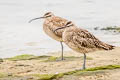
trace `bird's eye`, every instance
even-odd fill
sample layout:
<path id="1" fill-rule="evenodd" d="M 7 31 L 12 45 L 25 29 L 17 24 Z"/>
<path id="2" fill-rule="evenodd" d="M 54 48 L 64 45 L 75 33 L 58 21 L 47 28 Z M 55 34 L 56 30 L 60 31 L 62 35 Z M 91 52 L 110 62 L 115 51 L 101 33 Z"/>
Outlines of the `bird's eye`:
<path id="1" fill-rule="evenodd" d="M 47 16 L 51 15 L 51 12 L 48 12 L 44 15 Z"/>
<path id="2" fill-rule="evenodd" d="M 48 13 L 44 14 L 46 15 L 50 14 Z"/>
<path id="3" fill-rule="evenodd" d="M 68 21 L 66 25 L 69 25 L 73 22 L 70 21 L 69 23 Z"/>

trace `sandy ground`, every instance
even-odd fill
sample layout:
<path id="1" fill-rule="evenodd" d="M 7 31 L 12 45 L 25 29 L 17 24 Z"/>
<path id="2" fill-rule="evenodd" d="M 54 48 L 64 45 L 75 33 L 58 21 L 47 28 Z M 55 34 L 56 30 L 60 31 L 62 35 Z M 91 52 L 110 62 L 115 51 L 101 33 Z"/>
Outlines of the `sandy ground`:
<path id="1" fill-rule="evenodd" d="M 47 62 L 45 62 L 38 60 L 28 60 L 14 61 L 4 60 L 4 62 L 1 62 L 0 65 L 0 73 L 6 73 L 18 75 L 21 76 L 19 75 L 23 75 L 38 74 L 36 73 L 41 74 L 54 74 L 59 73 L 66 72 L 74 70 L 79 69 L 82 67 L 83 61 L 82 59 L 75 59 L 71 60 L 57 61 L 48 62 L 50 61 Z M 120 65 L 120 47 L 118 47 L 113 50 L 109 51 L 99 51 L 92 53 L 87 54 L 87 57 L 92 58 L 87 60 L 87 66 L 86 64 L 87 68 L 89 68 L 99 66 L 110 65 L 117 64 L 115 65 Z M 103 76 L 100 80 L 118 80 L 118 77 L 120 80 L 120 70 L 118 69 L 114 70 L 111 70 L 105 71 L 103 75 L 102 73 L 98 74 L 98 77 L 100 74 L 100 76 L 104 75 Z M 72 78 L 74 79 L 68 79 L 71 80 L 98 80 L 98 79 L 95 78 L 96 74 L 95 76 L 94 74 L 89 76 L 84 77 L 80 77 L 80 76 L 74 78 L 73 76 Z M 66 52 L 65 51 L 64 56 L 71 56 L 80 57 L 84 55 L 79 53 L 68 51 L 70 52 Z M 59 56 L 60 54 L 60 52 L 56 53 L 52 53 L 48 55 L 55 56 Z M 66 80 L 64 79 L 68 80 L 66 78 L 70 78 L 70 77 L 66 77 L 61 79 L 62 80 Z M 104 76 L 105 73 L 105 77 L 106 76 L 108 77 L 103 78 Z M 94 79 L 93 77 L 94 76 Z"/>
<path id="2" fill-rule="evenodd" d="M 58 80 L 119 80 L 120 78 L 120 69 L 116 69 L 114 70 L 109 70 L 101 71 L 89 72 L 81 74 L 77 74 L 66 76 L 65 76 L 62 78 Z"/>

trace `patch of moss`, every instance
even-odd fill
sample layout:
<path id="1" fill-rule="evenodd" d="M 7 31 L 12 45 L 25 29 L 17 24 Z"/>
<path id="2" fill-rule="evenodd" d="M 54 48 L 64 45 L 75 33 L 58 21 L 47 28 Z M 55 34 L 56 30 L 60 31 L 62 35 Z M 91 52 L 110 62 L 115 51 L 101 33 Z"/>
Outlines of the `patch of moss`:
<path id="1" fill-rule="evenodd" d="M 72 61 L 70 60 L 74 61 L 72 60 L 78 60 L 79 59 L 83 60 L 83 56 L 79 57 L 71 56 L 67 56 L 69 57 L 64 57 L 65 60 L 63 61 Z M 43 62 L 48 62 L 55 61 L 59 61 L 60 59 L 60 57 L 56 57 L 52 56 L 48 58 L 47 59 L 42 61 Z M 85 58 L 88 60 L 93 60 L 93 58 L 89 57 Z"/>
<path id="2" fill-rule="evenodd" d="M 28 54 L 22 54 L 24 55 L 19 55 L 11 58 L 7 58 L 5 59 L 13 61 L 24 60 L 31 60 L 35 59 L 35 60 L 39 59 L 43 59 L 51 57 L 49 56 L 44 55 L 42 56 L 36 56 Z"/>
<path id="3" fill-rule="evenodd" d="M 46 62 L 57 61 L 61 58 L 60 57 L 48 56 L 44 55 L 40 56 L 36 56 L 28 54 L 22 54 L 24 55 L 19 55 L 14 57 L 8 58 L 5 59 L 13 61 L 24 60 L 41 60 L 42 62 Z M 70 60 L 83 59 L 83 56 L 79 57 L 71 56 L 67 57 L 65 57 L 64 56 L 65 60 Z M 92 60 L 94 58 L 88 57 L 87 56 L 87 60 Z"/>
<path id="4" fill-rule="evenodd" d="M 71 56 L 67 56 L 69 57 L 64 57 L 66 61 L 67 60 L 74 60 L 79 59 L 83 60 L 83 56 L 79 57 Z M 93 60 L 93 58 L 89 57 L 85 58 L 88 60 Z"/>
<path id="5" fill-rule="evenodd" d="M 97 74 L 104 74 L 106 72 L 103 70 L 98 70 L 96 71 L 80 71 L 73 74 L 75 76 L 89 76 Z"/>
<path id="6" fill-rule="evenodd" d="M 84 70 L 77 70 L 63 73 L 55 74 L 36 74 L 32 75 L 35 76 L 39 78 L 39 80 L 51 80 L 56 79 L 56 80 L 63 77 L 63 76 L 67 75 L 80 74 L 85 74 L 86 73 L 87 75 L 87 72 L 94 72 L 98 70 L 105 70 L 116 69 L 120 68 L 120 65 L 106 65 L 108 66 L 104 66 L 91 68 Z"/>
<path id="7" fill-rule="evenodd" d="M 0 78 L 8 77 L 12 76 L 12 75 L 4 73 L 0 73 Z"/>
<path id="8" fill-rule="evenodd" d="M 87 69 L 84 71 L 93 71 L 100 70 L 113 69 L 120 68 L 120 65 L 109 65 L 105 66 L 98 67 Z"/>
<path id="9" fill-rule="evenodd" d="M 0 62 L 4 62 L 2 58 L 0 58 Z"/>
<path id="10" fill-rule="evenodd" d="M 24 54 L 23 55 L 19 55 L 11 58 L 7 58 L 7 60 L 17 61 L 20 60 L 29 60 L 35 57 L 34 55 Z"/>
<path id="11" fill-rule="evenodd" d="M 120 32 L 120 27 L 114 26 L 108 26 L 110 27 L 103 28 L 100 30 L 105 30 L 117 32 Z"/>
<path id="12" fill-rule="evenodd" d="M 39 78 L 37 79 L 40 80 L 47 80 L 58 79 L 64 76 L 64 73 L 61 73 L 57 74 L 33 74 L 32 76 Z"/>
<path id="13" fill-rule="evenodd" d="M 64 75 L 64 73 L 60 73 L 58 74 L 57 74 L 53 77 L 56 78 L 58 78 L 56 79 L 63 77 Z"/>
<path id="14" fill-rule="evenodd" d="M 33 74 L 32 76 L 38 77 L 39 79 L 40 80 L 51 80 L 54 76 L 54 74 Z"/>
<path id="15" fill-rule="evenodd" d="M 108 66 L 103 66 L 99 67 L 91 68 L 81 71 L 77 71 L 74 75 L 84 76 L 88 76 L 98 74 L 104 74 L 106 72 L 103 70 L 108 70 L 120 68 L 120 65 L 106 65 Z"/>
<path id="16" fill-rule="evenodd" d="M 1 73 L 0 74 L 0 78 L 2 78 L 6 76 L 5 74 Z"/>
<path id="17" fill-rule="evenodd" d="M 42 61 L 45 62 L 50 62 L 48 61 L 52 62 L 50 61 L 55 61 L 59 58 L 57 57 L 52 56 L 50 57 L 46 60 Z"/>
<path id="18" fill-rule="evenodd" d="M 39 59 L 45 58 L 43 59 L 48 58 L 52 56 L 43 55 L 41 56 L 37 56 L 38 60 Z"/>

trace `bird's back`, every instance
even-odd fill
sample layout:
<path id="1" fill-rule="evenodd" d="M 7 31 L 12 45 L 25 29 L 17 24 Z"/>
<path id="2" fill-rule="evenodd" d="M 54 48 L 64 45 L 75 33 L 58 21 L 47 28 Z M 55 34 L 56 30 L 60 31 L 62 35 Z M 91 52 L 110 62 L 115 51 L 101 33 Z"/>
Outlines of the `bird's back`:
<path id="1" fill-rule="evenodd" d="M 71 28 L 67 28 L 63 34 L 63 40 L 69 47 L 78 52 L 85 53 L 92 52 L 98 50 L 111 50 L 115 47 L 114 46 L 107 44 L 103 42 L 96 38 L 96 37 L 86 30 L 80 28 L 74 27 L 69 27 Z"/>
<path id="2" fill-rule="evenodd" d="M 55 17 L 48 18 L 45 20 L 43 25 L 43 29 L 47 35 L 58 41 L 62 41 L 62 33 L 64 30 L 64 29 L 56 31 L 56 32 L 53 31 L 59 27 L 61 27 L 65 26 L 65 25 L 67 21 L 66 19 L 60 17 L 54 16 Z"/>

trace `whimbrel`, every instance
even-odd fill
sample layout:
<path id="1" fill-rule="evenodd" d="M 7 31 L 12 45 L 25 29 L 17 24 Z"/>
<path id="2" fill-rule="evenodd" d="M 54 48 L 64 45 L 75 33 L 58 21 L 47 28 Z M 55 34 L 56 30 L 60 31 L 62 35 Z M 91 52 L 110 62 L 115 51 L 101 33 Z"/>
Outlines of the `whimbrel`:
<path id="1" fill-rule="evenodd" d="M 59 28 L 53 31 L 57 32 L 56 31 L 61 29 L 65 29 L 62 35 L 62 38 L 64 42 L 67 46 L 75 51 L 80 52 L 78 53 L 82 53 L 84 54 L 84 58 L 83 67 L 82 69 L 85 69 L 86 68 L 85 64 L 86 66 L 86 53 L 93 52 L 99 50 L 110 50 L 114 49 L 114 46 L 107 44 L 103 42 L 96 38 L 96 37 L 86 30 L 76 27 L 74 27 L 74 24 L 70 21 L 68 21 L 64 27 Z"/>
<path id="2" fill-rule="evenodd" d="M 43 26 L 43 29 L 46 34 L 55 40 L 59 41 L 61 45 L 62 50 L 61 59 L 62 61 L 63 59 L 63 46 L 62 41 L 63 43 L 62 38 L 62 33 L 64 30 L 65 29 L 59 30 L 55 33 L 54 34 L 54 30 L 60 27 L 65 26 L 65 23 L 68 21 L 66 19 L 56 16 L 51 12 L 46 12 L 48 13 L 45 13 L 43 17 L 41 17 L 35 18 L 29 21 L 30 22 L 34 21 L 32 20 L 41 19 L 45 19 Z"/>

